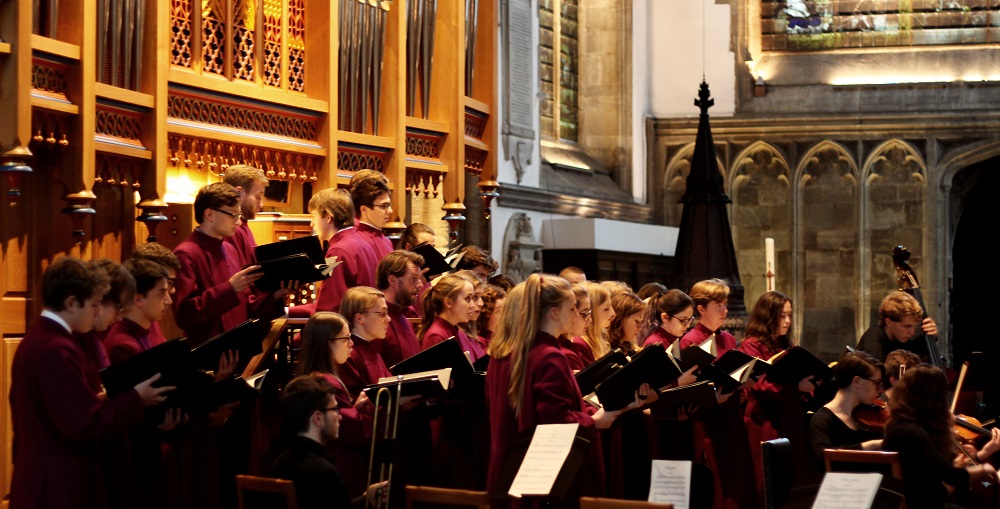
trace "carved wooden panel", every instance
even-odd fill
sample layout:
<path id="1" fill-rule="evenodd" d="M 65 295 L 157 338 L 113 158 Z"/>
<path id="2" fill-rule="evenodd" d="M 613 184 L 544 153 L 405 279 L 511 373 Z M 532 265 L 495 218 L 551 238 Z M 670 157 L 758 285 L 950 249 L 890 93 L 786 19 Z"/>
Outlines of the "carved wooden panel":
<path id="1" fill-rule="evenodd" d="M 254 46 L 257 11 L 256 7 L 257 3 L 253 0 L 232 0 L 233 5 L 232 18 L 232 42 L 233 46 L 232 55 L 232 67 L 233 79 L 240 79 L 254 82 L 254 72 L 256 65 Z"/>
<path id="2" fill-rule="evenodd" d="M 264 43 L 262 61 L 262 73 L 264 85 L 275 87 L 281 87 L 282 76 L 281 63 L 282 58 L 281 45 L 281 34 L 282 0 L 264 0 L 263 5 L 264 27 Z"/>
<path id="3" fill-rule="evenodd" d="M 318 136 L 320 117 L 316 115 L 297 114 L 287 110 L 267 107 L 263 103 L 257 104 L 246 103 L 237 105 L 226 101 L 214 100 L 205 95 L 191 91 L 172 88 L 168 101 L 168 116 L 173 118 L 258 132 L 307 140 L 316 140 Z"/>
<path id="4" fill-rule="evenodd" d="M 466 171 L 479 176 L 482 170 L 488 155 L 488 151 L 470 146 L 465 146 L 465 158 L 464 167 Z"/>
<path id="5" fill-rule="evenodd" d="M 238 164 L 245 164 L 263 169 L 270 180 L 287 180 L 316 181 L 320 163 L 319 157 L 235 143 L 217 141 L 171 134 L 168 139 L 168 161 L 172 167 L 208 172 L 210 177 L 219 179 L 223 178 L 227 167 Z"/>
<path id="6" fill-rule="evenodd" d="M 170 56 L 172 65 L 190 68 L 192 64 L 191 56 L 192 52 L 192 0 L 171 0 L 170 15 L 171 22 L 170 33 Z"/>
<path id="7" fill-rule="evenodd" d="M 417 197 L 422 193 L 424 198 L 432 197 L 437 198 L 439 194 L 439 187 L 444 173 L 422 170 L 416 170 L 412 168 L 406 168 L 405 192 Z"/>
<path id="8" fill-rule="evenodd" d="M 225 39 L 226 25 L 226 0 L 202 0 L 202 7 L 202 72 L 225 75 L 225 49 L 226 43 Z"/>
<path id="9" fill-rule="evenodd" d="M 94 184 L 95 188 L 119 186 L 129 192 L 139 189 L 143 170 L 146 165 L 145 160 L 108 154 L 97 153 Z"/>
<path id="10" fill-rule="evenodd" d="M 67 85 L 66 72 L 69 67 L 67 63 L 56 57 L 49 58 L 36 53 L 32 60 L 31 87 L 34 93 L 44 97 L 67 103 L 71 102 L 67 96 Z"/>
<path id="11" fill-rule="evenodd" d="M 141 141 L 143 110 L 120 103 L 106 100 L 99 100 L 96 106 L 95 117 L 95 140 L 141 149 L 145 149 Z"/>
<path id="12" fill-rule="evenodd" d="M 489 115 L 470 108 L 466 107 L 465 112 L 465 134 L 475 139 L 482 140 L 487 123 L 489 119 Z"/>
<path id="13" fill-rule="evenodd" d="M 356 171 L 363 169 L 369 169 L 381 172 L 384 172 L 390 153 L 388 149 L 344 143 L 338 144 L 337 164 L 337 168 L 341 170 Z"/>
<path id="14" fill-rule="evenodd" d="M 288 19 L 287 36 L 288 58 L 288 89 L 301 92 L 305 90 L 305 57 L 306 53 L 305 38 L 305 0 L 288 0 Z"/>
<path id="15" fill-rule="evenodd" d="M 411 129 L 407 129 L 406 144 L 406 155 L 429 159 L 439 159 L 441 145 L 444 140 L 444 136 L 440 133 Z"/>

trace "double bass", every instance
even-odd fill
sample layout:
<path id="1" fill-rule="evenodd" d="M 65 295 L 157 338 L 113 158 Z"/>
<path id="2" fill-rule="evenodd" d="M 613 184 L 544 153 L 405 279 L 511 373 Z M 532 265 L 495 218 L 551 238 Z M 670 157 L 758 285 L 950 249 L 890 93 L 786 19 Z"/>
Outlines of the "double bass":
<path id="1" fill-rule="evenodd" d="M 918 278 L 908 262 L 911 255 L 905 246 L 899 245 L 894 248 L 892 256 L 897 275 L 897 279 L 900 290 L 908 293 L 916 299 L 923 311 L 923 315 L 920 326 L 927 317 L 927 309 L 923 299 Z M 944 359 L 938 351 L 936 341 L 923 332 L 922 327 L 918 335 L 926 345 L 929 358 L 929 363 L 943 370 L 948 374 Z M 953 380 L 954 373 L 950 373 L 949 380 Z"/>

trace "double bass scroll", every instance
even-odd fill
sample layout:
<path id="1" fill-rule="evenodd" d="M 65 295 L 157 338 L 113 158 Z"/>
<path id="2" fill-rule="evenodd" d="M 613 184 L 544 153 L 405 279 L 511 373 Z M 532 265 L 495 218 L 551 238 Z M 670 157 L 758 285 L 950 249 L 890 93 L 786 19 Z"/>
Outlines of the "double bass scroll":
<path id="1" fill-rule="evenodd" d="M 912 295 L 917 301 L 923 311 L 920 327 L 923 320 L 927 318 L 927 309 L 923 299 L 918 278 L 909 263 L 910 253 L 905 246 L 899 245 L 894 248 L 892 256 L 897 275 L 899 289 Z M 920 335 L 926 345 L 929 358 L 929 363 L 943 370 L 947 369 L 943 358 L 938 351 L 936 341 L 921 330 Z"/>

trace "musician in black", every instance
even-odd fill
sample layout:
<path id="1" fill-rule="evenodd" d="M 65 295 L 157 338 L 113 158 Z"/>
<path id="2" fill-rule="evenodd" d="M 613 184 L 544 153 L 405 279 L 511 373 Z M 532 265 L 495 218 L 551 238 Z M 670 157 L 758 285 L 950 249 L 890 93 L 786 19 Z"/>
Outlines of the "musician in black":
<path id="1" fill-rule="evenodd" d="M 283 392 L 280 403 L 283 429 L 289 436 L 289 446 L 276 460 L 269 473 L 271 477 L 292 480 L 295 484 L 297 504 L 300 509 L 340 508 L 363 507 L 366 499 L 373 504 L 387 492 L 387 481 L 371 485 L 363 495 L 350 499 L 337 468 L 328 457 L 325 445 L 338 438 L 341 418 L 333 387 L 326 379 L 319 375 L 305 375 L 293 379 Z"/>
<path id="2" fill-rule="evenodd" d="M 938 332 L 936 323 L 929 317 L 924 318 L 924 311 L 914 297 L 903 291 L 894 291 L 884 298 L 879 308 L 880 322 L 868 329 L 860 339 L 856 349 L 863 351 L 884 362 L 888 353 L 901 349 L 915 353 L 926 361 L 928 357 L 927 342 L 919 341 L 924 333 L 932 341 L 936 341 Z"/>

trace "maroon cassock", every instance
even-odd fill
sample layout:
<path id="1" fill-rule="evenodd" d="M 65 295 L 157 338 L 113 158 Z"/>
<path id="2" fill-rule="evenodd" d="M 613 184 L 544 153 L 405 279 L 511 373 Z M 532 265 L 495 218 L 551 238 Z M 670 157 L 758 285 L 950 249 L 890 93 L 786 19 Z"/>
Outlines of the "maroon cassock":
<path id="1" fill-rule="evenodd" d="M 420 352 L 421 348 L 412 326 L 406 317 L 404 308 L 387 301 L 388 314 L 391 320 L 384 339 L 374 341 L 379 347 L 380 354 L 386 366 L 392 366 Z"/>
<path id="2" fill-rule="evenodd" d="M 105 334 L 92 331 L 85 333 L 74 333 L 74 337 L 80 344 L 87 362 L 87 370 L 88 386 L 96 393 L 102 392 L 103 388 L 99 375 L 99 371 L 109 366 L 110 362 L 106 348 L 103 342 Z"/>
<path id="3" fill-rule="evenodd" d="M 769 381 L 765 373 L 747 392 L 747 403 L 744 418 L 758 482 L 762 483 L 761 449 L 760 442 L 780 438 L 787 438 L 792 445 L 796 479 L 803 480 L 810 467 L 805 411 L 797 384 L 780 384 Z M 738 349 L 744 353 L 766 360 L 784 350 L 773 343 L 766 343 L 760 338 L 752 337 L 745 339 Z"/>
<path id="4" fill-rule="evenodd" d="M 65 507 L 89 508 L 97 505 L 97 493 L 102 473 L 98 467 L 98 440 L 122 434 L 143 419 L 143 408 L 138 393 L 132 390 L 112 398 L 99 395 L 88 386 L 90 368 L 80 341 L 54 320 L 42 316 L 26 334 L 15 352 L 11 373 L 10 405 L 14 436 L 13 447 L 13 475 L 11 483 L 11 506 L 19 509 Z"/>
<path id="5" fill-rule="evenodd" d="M 352 398 L 357 398 L 361 390 L 364 386 L 377 383 L 380 378 L 392 376 L 378 352 L 378 346 L 375 342 L 366 340 L 355 334 L 350 334 L 353 341 L 353 348 L 347 361 L 339 367 L 340 378 Z"/>
<path id="6" fill-rule="evenodd" d="M 158 339 L 150 336 L 151 328 L 147 329 L 128 318 L 124 318 L 112 326 L 104 340 L 111 364 L 117 364 L 126 360 L 161 343 Z"/>
<path id="7" fill-rule="evenodd" d="M 163 333 L 159 322 L 155 320 L 151 325 L 149 329 L 149 333 L 148 338 L 151 344 L 160 344 L 166 341 L 166 338 Z"/>
<path id="8" fill-rule="evenodd" d="M 754 467 L 739 400 L 739 394 L 735 394 L 725 402 L 715 407 L 702 408 L 694 415 L 693 432 L 695 439 L 694 450 L 695 460 L 703 462 L 715 472 L 715 509 L 732 509 L 757 506 L 752 501 L 756 501 L 759 494 L 756 483 L 745 473 Z M 726 331 L 710 331 L 700 323 L 681 338 L 680 348 L 701 343 L 714 333 L 719 357 L 736 346 L 735 338 Z"/>
<path id="9" fill-rule="evenodd" d="M 642 347 L 649 346 L 655 344 L 662 344 L 666 348 L 672 345 L 678 338 L 667 331 L 662 327 L 656 327 L 642 343 Z"/>
<path id="10" fill-rule="evenodd" d="M 585 349 L 588 353 L 590 351 L 589 346 L 576 344 L 572 339 L 565 336 L 561 336 L 558 341 L 559 348 L 566 357 L 572 371 L 578 371 L 584 369 L 586 365 L 581 356 L 581 351 Z"/>
<path id="11" fill-rule="evenodd" d="M 513 443 L 518 434 L 532 429 L 541 424 L 577 423 L 585 427 L 594 428 L 594 420 L 583 408 L 582 396 L 565 355 L 560 351 L 557 338 L 540 331 L 526 361 L 524 387 L 520 415 L 515 415 L 509 401 L 508 390 L 511 384 L 511 357 L 501 359 L 491 358 L 486 381 L 486 391 L 492 441 L 488 477 L 488 490 L 493 491 L 506 487 L 500 485 L 500 475 L 511 451 Z M 603 491 L 603 456 L 597 434 L 578 475 L 584 477 L 589 492 L 583 495 L 601 495 Z"/>
<path id="12" fill-rule="evenodd" d="M 333 270 L 330 276 L 322 282 L 321 288 L 316 300 L 315 311 L 338 311 L 342 299 L 347 290 L 356 286 L 375 287 L 375 276 L 378 260 L 374 251 L 371 247 L 358 233 L 354 228 L 345 228 L 334 235 L 330 242 L 326 257 L 336 256 L 342 263 Z"/>
<path id="13" fill-rule="evenodd" d="M 247 222 L 244 221 L 237 227 L 235 235 L 222 239 L 227 243 L 233 246 L 236 250 L 240 258 L 240 262 L 241 266 L 251 265 L 256 263 L 255 249 L 257 246 L 255 239 L 249 227 Z"/>
<path id="14" fill-rule="evenodd" d="M 451 324 L 439 315 L 425 332 L 421 342 L 422 349 L 425 350 L 452 337 L 457 340 L 462 350 L 468 352 L 471 358 L 471 362 L 475 362 L 486 354 L 485 349 L 477 342 L 468 337 L 469 336 L 456 325 Z"/>
<path id="15" fill-rule="evenodd" d="M 339 437 L 327 446 L 333 454 L 334 461 L 349 494 L 363 493 L 366 487 L 371 440 L 372 440 L 374 406 L 370 401 L 359 407 L 355 406 L 356 398 L 352 398 L 342 381 L 335 375 L 328 373 L 320 373 L 333 387 L 341 418 Z"/>
<path id="16" fill-rule="evenodd" d="M 190 236 L 175 249 L 175 253 L 180 261 L 181 267 L 176 276 L 176 292 L 173 304 L 175 321 L 192 343 L 197 344 L 234 327 L 252 317 L 270 320 L 279 317 L 283 312 L 271 295 L 266 298 L 253 300 L 251 288 L 237 294 L 228 279 L 241 269 L 239 254 L 233 246 L 218 239 L 207 235 L 196 229 Z"/>
<path id="17" fill-rule="evenodd" d="M 572 337 L 572 343 L 574 343 L 576 351 L 585 366 L 588 366 L 596 361 L 593 351 L 585 339 L 579 336 Z"/>
<path id="18" fill-rule="evenodd" d="M 382 230 L 367 223 L 359 222 L 357 228 L 359 235 L 367 241 L 377 256 L 379 262 L 390 252 L 394 249 L 392 242 L 389 238 L 385 236 Z"/>

